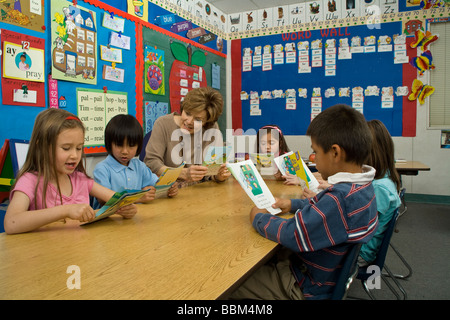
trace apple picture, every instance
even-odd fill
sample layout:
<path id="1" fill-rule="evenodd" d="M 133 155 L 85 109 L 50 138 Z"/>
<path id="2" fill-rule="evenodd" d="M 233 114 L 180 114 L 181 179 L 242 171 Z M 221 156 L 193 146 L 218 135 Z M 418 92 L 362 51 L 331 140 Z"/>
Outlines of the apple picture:
<path id="1" fill-rule="evenodd" d="M 192 47 L 189 43 L 187 47 L 181 43 L 173 41 L 170 45 L 173 56 L 174 55 L 175 59 L 171 67 L 169 78 L 170 100 L 171 112 L 180 112 L 181 102 L 187 92 L 195 88 L 208 86 L 205 72 L 202 67 L 206 62 L 206 55 L 203 51 L 199 50 L 192 52 Z"/>

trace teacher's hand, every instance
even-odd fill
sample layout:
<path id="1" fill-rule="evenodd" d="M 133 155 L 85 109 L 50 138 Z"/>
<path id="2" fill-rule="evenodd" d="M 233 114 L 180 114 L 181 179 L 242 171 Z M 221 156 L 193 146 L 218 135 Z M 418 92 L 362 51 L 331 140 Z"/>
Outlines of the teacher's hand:
<path id="1" fill-rule="evenodd" d="M 208 168 L 204 166 L 194 165 L 193 165 L 188 168 L 187 169 L 187 181 L 198 181 L 202 179 L 204 179 L 203 178 L 207 172 Z"/>
<path id="2" fill-rule="evenodd" d="M 226 180 L 231 174 L 229 170 L 227 169 L 226 164 L 222 164 L 220 167 L 220 168 L 217 175 L 215 175 L 215 180 L 219 182 L 222 182 Z"/>

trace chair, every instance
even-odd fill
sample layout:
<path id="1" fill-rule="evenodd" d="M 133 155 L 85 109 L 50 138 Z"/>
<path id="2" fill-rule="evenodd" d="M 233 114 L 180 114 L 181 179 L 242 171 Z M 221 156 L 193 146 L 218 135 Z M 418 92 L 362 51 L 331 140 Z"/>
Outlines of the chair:
<path id="1" fill-rule="evenodd" d="M 398 293 L 389 281 L 387 281 L 386 276 L 382 273 L 383 269 L 387 272 L 387 276 L 391 278 L 397 287 L 399 291 L 403 294 L 403 299 L 405 300 L 407 296 L 406 292 L 389 269 L 385 264 L 386 255 L 389 248 L 391 238 L 395 228 L 396 222 L 398 218 L 399 214 L 399 210 L 397 209 L 394 214 L 386 230 L 376 258 L 372 265 L 378 266 L 379 270 L 379 274 L 381 278 L 391 291 L 397 298 L 398 300 L 402 299 Z M 372 294 L 367 284 L 367 280 L 374 274 L 367 270 L 369 266 L 367 267 L 360 267 L 358 274 L 355 278 L 360 279 L 364 290 L 369 296 L 373 301 L 375 298 Z"/>
<path id="2" fill-rule="evenodd" d="M 391 241 L 390 246 L 401 261 L 408 270 L 408 273 L 404 275 L 400 274 L 394 274 L 395 278 L 400 279 L 405 279 L 409 278 L 412 274 L 412 268 L 405 259 L 400 253 L 394 246 Z M 402 188 L 399 193 L 399 195 L 402 205 L 399 210 L 399 219 L 407 210 L 407 208 L 405 200 L 405 196 L 406 188 Z M 394 232 L 399 232 L 396 228 Z M 384 274 L 388 277 L 390 275 Z"/>
<path id="3" fill-rule="evenodd" d="M 356 275 L 358 271 L 357 260 L 362 244 L 354 244 L 349 250 L 347 254 L 340 274 L 335 286 L 335 288 L 331 297 L 332 300 L 342 300 L 346 298 L 347 292 Z"/>
<path id="4" fill-rule="evenodd" d="M 151 134 L 152 131 L 150 131 L 144 136 L 143 141 L 142 148 L 139 156 L 139 160 L 144 161 L 145 156 L 146 152 L 146 147 L 150 138 Z"/>
<path id="5" fill-rule="evenodd" d="M 403 215 L 407 210 L 407 208 L 405 198 L 406 188 L 402 188 L 399 193 L 399 197 L 401 201 L 401 209 L 399 209 L 399 217 Z"/>

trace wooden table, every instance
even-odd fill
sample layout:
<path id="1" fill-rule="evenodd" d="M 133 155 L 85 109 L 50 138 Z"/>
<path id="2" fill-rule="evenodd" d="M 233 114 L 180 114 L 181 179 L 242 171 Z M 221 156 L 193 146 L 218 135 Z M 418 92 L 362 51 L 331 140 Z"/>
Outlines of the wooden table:
<path id="1" fill-rule="evenodd" d="M 430 171 L 430 167 L 418 161 L 408 161 L 404 162 L 397 162 L 396 161 L 395 166 L 397 170 L 400 175 L 418 175 L 419 170 L 420 171 Z"/>
<path id="2" fill-rule="evenodd" d="M 72 221 L 65 223 L 57 222 L 30 233 L 14 235 L 0 234 L 0 299 L 197 299 L 221 299 L 232 291 L 258 267 L 269 259 L 277 249 L 277 244 L 262 237 L 253 229 L 249 221 L 249 210 L 254 205 L 233 177 L 224 183 L 208 182 L 182 189 L 174 199 L 158 199 L 150 204 L 140 204 L 136 217 L 127 220 L 117 215 L 86 226 L 79 226 L 78 222 Z M 301 192 L 297 186 L 284 186 L 282 182 L 266 181 L 275 197 L 297 198 Z M 66 282 L 73 273 L 67 273 L 67 268 L 72 265 L 79 266 L 81 289 L 68 289 Z"/>

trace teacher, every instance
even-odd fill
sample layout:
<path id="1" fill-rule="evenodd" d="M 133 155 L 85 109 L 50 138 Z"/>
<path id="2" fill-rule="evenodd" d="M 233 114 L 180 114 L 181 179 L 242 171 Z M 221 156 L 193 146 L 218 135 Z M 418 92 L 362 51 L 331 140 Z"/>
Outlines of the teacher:
<path id="1" fill-rule="evenodd" d="M 223 110 L 223 97 L 218 91 L 208 87 L 200 87 L 188 92 L 181 104 L 181 115 L 175 112 L 161 117 L 155 121 L 149 141 L 146 147 L 145 164 L 159 177 L 167 167 L 178 167 L 184 160 L 186 164 L 178 179 L 180 188 L 186 186 L 200 182 L 210 180 L 221 182 L 226 180 L 230 175 L 224 163 L 216 176 L 207 176 L 207 167 L 201 165 L 203 161 L 203 152 L 210 145 L 223 146 L 223 140 L 217 121 Z"/>

